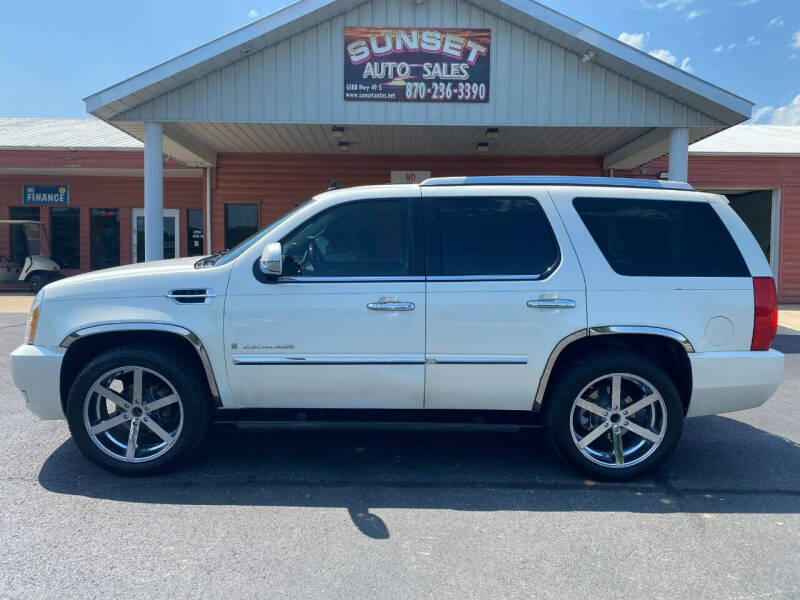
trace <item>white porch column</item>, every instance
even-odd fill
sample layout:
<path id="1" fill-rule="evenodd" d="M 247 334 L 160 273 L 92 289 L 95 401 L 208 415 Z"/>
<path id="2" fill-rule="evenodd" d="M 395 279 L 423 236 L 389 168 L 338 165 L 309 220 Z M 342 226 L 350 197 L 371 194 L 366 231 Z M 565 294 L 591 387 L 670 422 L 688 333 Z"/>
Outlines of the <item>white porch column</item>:
<path id="1" fill-rule="evenodd" d="M 163 139 L 162 124 L 147 122 L 145 126 L 144 169 L 144 187 L 145 261 L 159 260 L 163 258 Z"/>
<path id="2" fill-rule="evenodd" d="M 688 160 L 689 132 L 689 128 L 675 128 L 671 130 L 670 139 L 669 166 L 669 179 L 675 181 L 688 182 Z"/>

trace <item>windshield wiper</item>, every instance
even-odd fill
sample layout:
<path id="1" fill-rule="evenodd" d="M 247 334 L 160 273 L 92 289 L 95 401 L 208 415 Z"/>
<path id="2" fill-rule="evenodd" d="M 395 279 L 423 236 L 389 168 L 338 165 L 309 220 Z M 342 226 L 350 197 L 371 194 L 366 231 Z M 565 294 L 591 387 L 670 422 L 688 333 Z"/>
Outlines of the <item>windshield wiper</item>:
<path id="1" fill-rule="evenodd" d="M 229 249 L 224 249 L 214 253 L 202 259 L 195 263 L 195 267 L 201 267 L 212 266 L 221 258 L 231 250 Z"/>

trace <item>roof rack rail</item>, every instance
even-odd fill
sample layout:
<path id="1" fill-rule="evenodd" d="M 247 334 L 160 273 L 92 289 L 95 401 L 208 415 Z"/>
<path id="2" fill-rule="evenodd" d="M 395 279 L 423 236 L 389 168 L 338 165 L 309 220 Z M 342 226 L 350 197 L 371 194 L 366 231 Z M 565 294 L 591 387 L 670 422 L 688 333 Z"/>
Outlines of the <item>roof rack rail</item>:
<path id="1" fill-rule="evenodd" d="M 694 187 L 687 183 L 683 182 L 664 180 L 604 177 L 560 176 L 515 176 L 474 176 L 430 178 L 423 181 L 420 185 L 425 187 L 444 186 L 487 185 L 536 185 L 618 187 L 671 190 L 694 191 Z"/>

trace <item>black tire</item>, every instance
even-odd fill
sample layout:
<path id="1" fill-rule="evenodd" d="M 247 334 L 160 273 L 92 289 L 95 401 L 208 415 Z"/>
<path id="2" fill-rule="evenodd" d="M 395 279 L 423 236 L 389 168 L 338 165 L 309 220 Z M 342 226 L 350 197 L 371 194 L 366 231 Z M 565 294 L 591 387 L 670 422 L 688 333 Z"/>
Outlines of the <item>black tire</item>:
<path id="1" fill-rule="evenodd" d="M 53 280 L 45 274 L 37 272 L 28 277 L 27 281 L 30 289 L 33 293 L 37 293 L 46 285 Z"/>
<path id="2" fill-rule="evenodd" d="M 66 414 L 71 434 L 80 451 L 92 462 L 103 469 L 117 474 L 137 476 L 154 474 L 172 468 L 185 459 L 199 446 L 208 431 L 211 412 L 211 403 L 204 376 L 198 366 L 173 349 L 161 345 L 148 346 L 132 345 L 108 350 L 90 361 L 80 372 L 73 382 L 67 399 Z M 165 453 L 143 462 L 127 462 L 122 458 L 116 458 L 101 450 L 88 430 L 84 418 L 84 405 L 91 388 L 99 378 L 113 370 L 129 366 L 140 367 L 167 381 L 177 393 L 182 411 L 182 425 L 176 430 L 177 434 Z M 145 413 L 139 411 L 141 430 L 151 432 L 141 421 L 146 421 Z M 130 391 L 122 390 L 120 395 L 127 399 L 131 397 Z M 130 432 L 130 421 L 116 426 L 120 428 L 127 426 Z M 119 429 L 111 431 L 124 432 Z"/>
<path id="3" fill-rule="evenodd" d="M 657 467 L 673 452 L 681 436 L 684 418 L 684 411 L 680 396 L 672 380 L 661 368 L 647 358 L 625 350 L 612 350 L 599 355 L 585 355 L 574 360 L 559 371 L 545 401 L 544 414 L 544 425 L 548 439 L 554 448 L 565 460 L 584 473 L 594 478 L 610 480 L 625 480 L 637 477 Z M 631 374 L 647 381 L 660 395 L 663 400 L 666 416 L 665 429 L 661 436 L 661 441 L 650 454 L 630 466 L 606 466 L 595 462 L 584 454 L 573 437 L 573 404 L 586 386 L 604 376 L 615 373 Z M 612 443 L 613 438 L 610 431 L 597 438 L 599 444 Z M 604 420 L 613 417 L 595 416 L 584 411 L 582 418 Z M 623 409 L 628 398 L 623 398 L 620 403 Z M 631 433 L 621 426 L 622 435 Z M 660 404 L 654 410 L 663 411 Z M 616 419 L 624 418 L 618 413 Z M 596 427 L 607 426 L 605 422 Z M 615 424 L 609 423 L 611 430 Z M 632 436 L 634 440 L 643 439 Z"/>

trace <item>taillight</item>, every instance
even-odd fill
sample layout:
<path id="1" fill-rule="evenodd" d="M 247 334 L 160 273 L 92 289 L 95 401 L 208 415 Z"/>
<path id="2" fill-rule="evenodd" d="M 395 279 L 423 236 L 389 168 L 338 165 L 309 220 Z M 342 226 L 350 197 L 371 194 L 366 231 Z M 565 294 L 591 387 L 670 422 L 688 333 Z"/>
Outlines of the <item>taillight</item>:
<path id="1" fill-rule="evenodd" d="M 778 307 L 775 283 L 773 277 L 753 277 L 754 299 L 754 320 L 751 350 L 768 350 L 772 341 L 776 337 L 778 321 Z"/>

